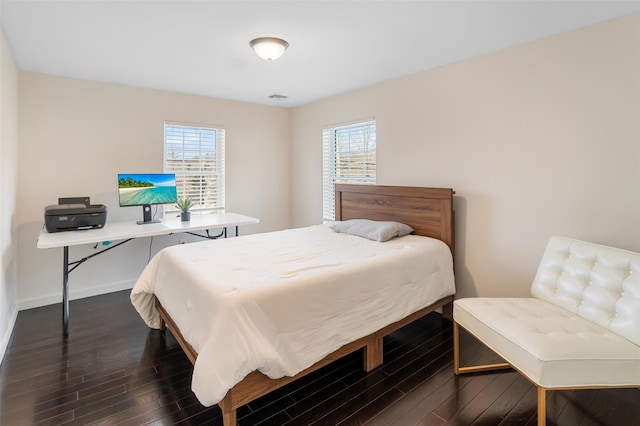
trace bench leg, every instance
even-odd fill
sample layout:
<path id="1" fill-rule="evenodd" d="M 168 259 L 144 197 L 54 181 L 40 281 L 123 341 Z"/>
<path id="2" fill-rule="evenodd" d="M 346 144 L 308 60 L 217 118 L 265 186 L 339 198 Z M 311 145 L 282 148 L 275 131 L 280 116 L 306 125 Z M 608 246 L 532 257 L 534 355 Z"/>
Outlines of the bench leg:
<path id="1" fill-rule="evenodd" d="M 453 339 L 454 361 L 454 372 L 457 376 L 462 373 L 488 371 L 508 368 L 512 368 L 510 364 L 506 363 L 502 363 L 464 367 L 460 367 L 459 328 L 458 324 L 454 319 L 453 326 Z M 537 426 L 546 426 L 546 389 L 537 385 Z"/>
<path id="2" fill-rule="evenodd" d="M 459 376 L 460 373 L 459 366 L 459 328 L 458 324 L 454 320 L 453 325 L 453 339 L 454 361 L 454 373 Z"/>
<path id="3" fill-rule="evenodd" d="M 513 367 L 508 363 L 501 363 L 481 365 L 476 366 L 460 367 L 459 352 L 459 327 L 458 323 L 454 319 L 453 325 L 453 329 L 454 369 L 454 373 L 457 375 L 464 373 L 477 372 L 498 370 L 505 369 L 509 369 Z"/>
<path id="4" fill-rule="evenodd" d="M 537 389 L 537 414 L 538 418 L 537 425 L 540 426 L 546 426 L 546 389 L 542 387 L 538 386 Z"/>

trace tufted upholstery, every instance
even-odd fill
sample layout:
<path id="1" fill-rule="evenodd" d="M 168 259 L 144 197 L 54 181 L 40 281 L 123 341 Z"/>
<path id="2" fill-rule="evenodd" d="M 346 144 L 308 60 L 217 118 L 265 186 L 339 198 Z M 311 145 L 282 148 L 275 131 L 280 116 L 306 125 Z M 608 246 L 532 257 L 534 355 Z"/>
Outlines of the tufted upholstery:
<path id="1" fill-rule="evenodd" d="M 533 298 L 470 298 L 455 301 L 453 318 L 461 325 L 535 383 L 546 388 L 591 387 L 622 385 L 640 385 L 640 347 L 620 336 L 571 312 L 542 300 Z"/>
<path id="2" fill-rule="evenodd" d="M 614 248 L 562 237 L 553 237 L 548 244 L 535 277 L 531 291 L 532 296 L 546 301 L 565 309 L 606 328 L 640 346 L 640 254 Z"/>
<path id="3" fill-rule="evenodd" d="M 454 304 L 454 366 L 456 373 L 488 370 L 503 367 L 499 365 L 459 367 L 458 326 L 462 327 L 494 351 L 538 387 L 538 425 L 544 425 L 546 420 L 544 396 L 547 389 L 610 387 L 640 387 L 640 253 L 636 253 L 563 237 L 553 237 L 547 245 L 531 288 L 531 298 L 471 298 L 456 300 Z"/>

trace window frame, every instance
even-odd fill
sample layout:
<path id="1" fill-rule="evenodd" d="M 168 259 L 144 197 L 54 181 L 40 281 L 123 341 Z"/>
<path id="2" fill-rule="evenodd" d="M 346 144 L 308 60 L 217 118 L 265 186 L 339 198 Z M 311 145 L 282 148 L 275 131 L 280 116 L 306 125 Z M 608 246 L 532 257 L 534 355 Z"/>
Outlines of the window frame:
<path id="1" fill-rule="evenodd" d="M 368 184 L 375 185 L 377 181 L 377 126 L 375 118 L 372 117 L 356 121 L 323 127 L 322 131 L 323 153 L 323 221 L 330 221 L 335 220 L 335 183 Z M 354 134 L 354 145 L 362 144 L 362 149 L 350 149 L 351 155 L 343 160 L 345 167 L 338 167 L 338 155 L 341 151 L 341 143 L 339 133 L 342 133 L 342 137 L 347 137 L 346 145 L 350 146 L 352 133 L 362 131 L 362 138 L 361 142 Z M 354 154 L 361 156 L 360 162 L 364 167 L 352 167 L 355 162 L 351 161 Z M 344 168 L 356 173 L 339 172 Z M 371 153 L 374 157 L 371 163 Z"/>
<path id="2" fill-rule="evenodd" d="M 196 199 L 190 211 L 204 213 L 225 209 L 225 130 L 223 126 L 188 123 L 169 121 L 164 121 L 164 128 L 163 169 L 165 173 L 175 173 L 176 177 L 177 195 L 181 198 L 190 197 Z M 189 194 L 186 182 L 188 176 L 200 180 L 200 185 L 196 185 L 197 195 Z M 190 171 L 185 169 L 187 165 L 194 166 L 195 162 L 189 163 L 184 156 L 189 153 L 197 156 L 200 169 Z M 207 196 L 205 187 L 209 177 L 215 177 L 215 196 Z M 177 153 L 179 158 L 175 160 L 183 162 L 183 171 L 169 165 L 170 156 Z M 187 143 L 185 132 L 191 132 L 193 136 L 198 135 L 198 149 L 194 149 L 194 140 L 191 140 L 191 146 Z M 183 130 L 182 137 L 172 141 L 169 133 L 170 129 Z M 205 170 L 208 168 L 206 160 L 201 157 L 208 154 L 214 155 L 213 164 L 213 170 Z M 180 211 L 175 205 L 168 205 L 164 207 L 167 214 Z M 202 141 L 205 132 L 213 132 L 213 142 Z M 182 150 L 177 151 L 169 146 L 181 144 L 178 139 L 182 139 Z M 213 145 L 215 149 L 204 149 L 208 143 Z M 208 204 L 207 200 L 214 201 Z"/>

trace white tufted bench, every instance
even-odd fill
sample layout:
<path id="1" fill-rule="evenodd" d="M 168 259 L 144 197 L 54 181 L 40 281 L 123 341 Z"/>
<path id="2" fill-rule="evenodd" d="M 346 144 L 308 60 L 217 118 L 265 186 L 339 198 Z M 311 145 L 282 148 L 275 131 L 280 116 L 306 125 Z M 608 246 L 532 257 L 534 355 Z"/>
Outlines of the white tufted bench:
<path id="1" fill-rule="evenodd" d="M 456 374 L 513 367 L 538 387 L 538 425 L 546 425 L 546 390 L 617 387 L 640 387 L 640 254 L 619 249 L 562 237 L 553 237 L 548 243 L 531 288 L 532 298 L 467 298 L 454 301 L 454 369 Z M 459 325 L 503 358 L 506 363 L 479 366 L 459 367 Z"/>

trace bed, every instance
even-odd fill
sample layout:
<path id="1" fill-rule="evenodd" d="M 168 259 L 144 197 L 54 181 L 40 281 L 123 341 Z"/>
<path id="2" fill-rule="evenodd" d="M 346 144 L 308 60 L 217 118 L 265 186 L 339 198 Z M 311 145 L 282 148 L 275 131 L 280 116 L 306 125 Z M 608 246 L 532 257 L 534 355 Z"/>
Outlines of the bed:
<path id="1" fill-rule="evenodd" d="M 413 228 L 413 234 L 382 243 L 332 230 L 329 224 L 171 247 L 160 251 L 146 267 L 131 293 L 132 302 L 149 327 L 162 329 L 167 325 L 194 366 L 192 389 L 203 405 L 220 404 L 225 426 L 235 425 L 237 408 L 359 349 L 364 349 L 363 366 L 367 372 L 383 363 L 382 344 L 384 336 L 439 308 L 450 319 L 455 287 L 453 281 L 453 214 L 451 189 L 360 185 L 336 185 L 336 221 L 342 224 L 351 219 L 400 222 Z"/>

